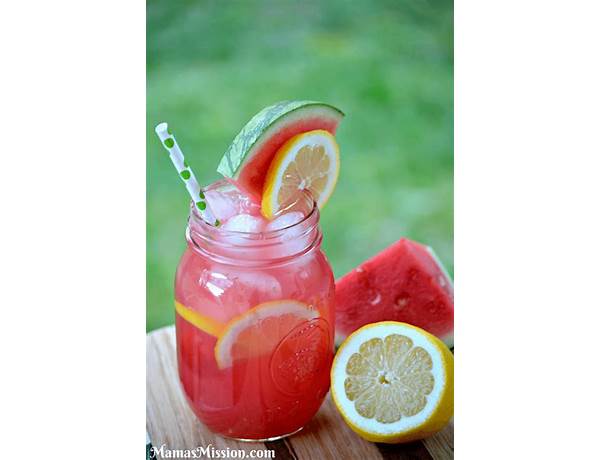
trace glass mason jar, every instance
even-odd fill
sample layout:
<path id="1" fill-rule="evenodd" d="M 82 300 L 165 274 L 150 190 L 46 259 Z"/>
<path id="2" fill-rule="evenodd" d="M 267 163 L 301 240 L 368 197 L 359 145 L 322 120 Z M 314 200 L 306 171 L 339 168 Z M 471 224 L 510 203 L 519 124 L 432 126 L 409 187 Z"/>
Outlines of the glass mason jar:
<path id="1" fill-rule="evenodd" d="M 177 350 L 179 374 L 183 390 L 190 406 L 199 419 L 212 431 L 228 437 L 244 440 L 273 440 L 291 434 L 301 429 L 316 413 L 329 389 L 329 374 L 334 348 L 334 279 L 329 263 L 320 248 L 322 236 L 319 226 L 319 209 L 307 192 L 295 205 L 295 210 L 303 211 L 304 219 L 291 226 L 270 232 L 252 233 L 228 231 L 205 224 L 192 205 L 186 234 L 188 244 L 177 269 L 175 291 Z"/>

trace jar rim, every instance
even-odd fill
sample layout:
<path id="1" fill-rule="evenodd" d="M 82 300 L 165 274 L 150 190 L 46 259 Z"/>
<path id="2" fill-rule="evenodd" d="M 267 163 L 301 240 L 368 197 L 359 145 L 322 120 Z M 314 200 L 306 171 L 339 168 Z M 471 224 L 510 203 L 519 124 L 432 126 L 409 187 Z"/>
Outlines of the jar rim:
<path id="1" fill-rule="evenodd" d="M 194 225 L 198 225 L 204 231 L 218 234 L 222 236 L 235 236 L 254 240 L 259 239 L 265 239 L 278 238 L 287 231 L 305 225 L 309 220 L 313 219 L 318 221 L 319 213 L 318 205 L 312 194 L 308 189 L 303 189 L 296 200 L 288 204 L 276 214 L 281 216 L 295 207 L 302 200 L 310 204 L 308 210 L 301 220 L 290 225 L 273 230 L 256 232 L 248 232 L 233 230 L 227 230 L 210 224 L 203 219 L 193 201 L 190 201 L 190 219 L 193 219 Z M 222 185 L 230 183 L 225 180 L 221 180 L 214 183 L 204 191 L 213 190 Z"/>
<path id="2" fill-rule="evenodd" d="M 310 192 L 306 190 L 299 194 L 297 198 L 282 210 L 279 215 L 295 210 L 304 209 L 304 217 L 299 221 L 293 224 L 273 230 L 257 232 L 250 232 L 227 230 L 214 226 L 203 220 L 194 203 L 190 203 L 190 214 L 186 234 L 187 239 L 192 248 L 215 260 L 219 260 L 225 263 L 239 263 L 272 264 L 286 261 L 308 253 L 320 245 L 323 237 L 318 226 L 320 215 L 318 206 Z"/>

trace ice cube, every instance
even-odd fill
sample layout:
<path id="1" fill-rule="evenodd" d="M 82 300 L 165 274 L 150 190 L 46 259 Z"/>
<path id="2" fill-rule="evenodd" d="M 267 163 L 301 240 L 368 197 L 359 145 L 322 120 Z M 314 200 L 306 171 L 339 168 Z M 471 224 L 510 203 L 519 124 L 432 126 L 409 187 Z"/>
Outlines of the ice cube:
<path id="1" fill-rule="evenodd" d="M 285 257 L 300 252 L 309 245 L 312 236 L 312 232 L 306 234 L 307 230 L 306 225 L 296 225 L 304 219 L 304 214 L 296 211 L 284 214 L 269 222 L 266 227 L 267 231 L 283 230 L 279 238 L 279 243 L 273 246 L 271 252 L 271 256 L 276 258 Z"/>
<path id="2" fill-rule="evenodd" d="M 282 298 L 282 288 L 280 282 L 271 274 L 256 270 L 239 270 L 230 266 L 215 268 L 207 271 L 200 280 L 212 297 L 212 301 L 221 307 L 210 312 L 210 316 L 222 322 L 227 322 L 232 318 L 243 313 L 253 306 L 266 301 Z"/>
<path id="3" fill-rule="evenodd" d="M 225 221 L 238 213 L 238 203 L 236 202 L 235 197 L 230 194 L 224 193 L 218 190 L 209 190 L 205 192 L 205 196 L 214 215 L 218 219 L 222 222 Z"/>
<path id="4" fill-rule="evenodd" d="M 238 214 L 230 218 L 223 224 L 222 229 L 229 231 L 242 232 L 253 233 L 257 233 L 262 231 L 265 223 L 263 218 L 246 214 Z"/>
<path id="5" fill-rule="evenodd" d="M 278 280 L 270 274 L 258 271 L 247 271 L 230 269 L 227 273 L 227 278 L 232 284 L 219 299 L 221 302 L 228 317 L 232 317 L 246 312 L 249 308 L 264 302 L 281 298 L 282 294 L 282 287 Z"/>
<path id="6" fill-rule="evenodd" d="M 266 297 L 270 299 L 276 299 L 281 297 L 282 292 L 280 284 L 274 276 L 257 271 L 252 272 L 246 271 L 233 275 L 235 283 L 240 283 L 242 288 L 251 291 L 258 291 L 261 298 Z"/>
<path id="7" fill-rule="evenodd" d="M 210 272 L 207 270 L 205 270 L 206 273 L 201 280 L 203 280 L 205 285 L 214 297 L 220 297 L 228 289 L 233 285 L 233 282 L 227 278 L 226 274 L 215 272 Z"/>
<path id="8" fill-rule="evenodd" d="M 242 213 L 247 214 L 259 216 L 261 215 L 261 205 L 253 201 L 246 195 L 245 195 L 236 189 L 236 193 L 235 198 L 238 204 L 238 213 Z"/>
<path id="9" fill-rule="evenodd" d="M 225 181 L 219 181 L 212 185 L 204 191 L 208 204 L 215 215 L 222 222 L 238 214 L 260 215 L 260 205 L 254 202 L 233 185 Z"/>
<path id="10" fill-rule="evenodd" d="M 285 228 L 290 227 L 302 221 L 304 217 L 303 213 L 295 211 L 297 212 L 290 212 L 282 215 L 276 218 L 267 224 L 266 229 L 268 231 L 273 231 Z"/>

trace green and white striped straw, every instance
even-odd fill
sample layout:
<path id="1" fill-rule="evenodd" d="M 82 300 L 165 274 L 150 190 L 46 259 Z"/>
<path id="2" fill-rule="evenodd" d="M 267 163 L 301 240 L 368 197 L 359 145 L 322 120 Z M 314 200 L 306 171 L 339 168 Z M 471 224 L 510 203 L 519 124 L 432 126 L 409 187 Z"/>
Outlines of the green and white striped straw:
<path id="1" fill-rule="evenodd" d="M 164 122 L 159 124 L 155 127 L 155 131 L 161 141 L 162 144 L 169 153 L 169 156 L 179 175 L 185 184 L 187 190 L 193 201 L 197 207 L 203 220 L 214 226 L 219 226 L 220 222 L 215 217 L 210 207 L 200 186 L 197 181 L 193 172 L 185 160 L 184 156 L 175 139 L 168 129 L 168 124 Z"/>

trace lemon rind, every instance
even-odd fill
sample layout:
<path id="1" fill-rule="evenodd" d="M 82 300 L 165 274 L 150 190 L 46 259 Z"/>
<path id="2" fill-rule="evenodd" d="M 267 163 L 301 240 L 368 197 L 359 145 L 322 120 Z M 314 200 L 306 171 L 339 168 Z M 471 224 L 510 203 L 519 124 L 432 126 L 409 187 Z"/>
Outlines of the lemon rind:
<path id="1" fill-rule="evenodd" d="M 210 335 L 216 337 L 220 335 L 227 324 L 222 323 L 189 308 L 177 301 L 175 301 L 175 310 L 184 320 Z"/>

